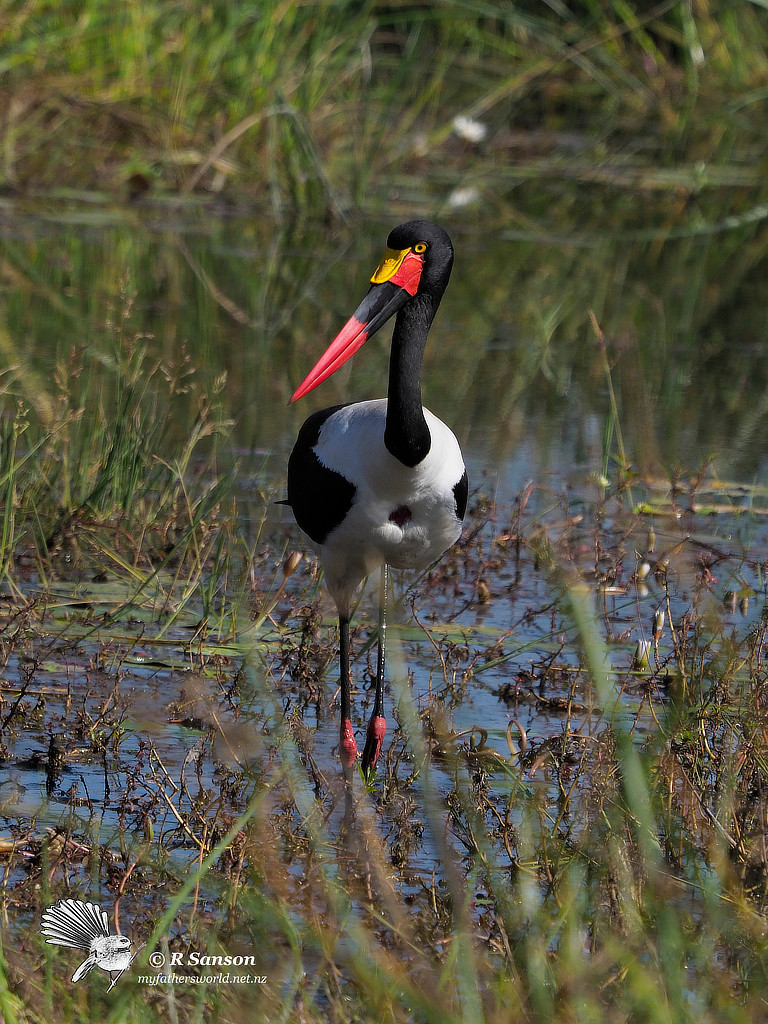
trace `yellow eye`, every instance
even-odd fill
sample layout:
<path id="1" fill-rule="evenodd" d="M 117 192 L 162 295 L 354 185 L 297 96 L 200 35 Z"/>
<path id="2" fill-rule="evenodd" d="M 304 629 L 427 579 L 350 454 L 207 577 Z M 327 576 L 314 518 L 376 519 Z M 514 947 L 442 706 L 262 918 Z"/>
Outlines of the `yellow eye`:
<path id="1" fill-rule="evenodd" d="M 417 254 L 422 254 L 426 251 L 428 247 L 426 243 L 421 242 L 413 245 L 413 252 Z"/>

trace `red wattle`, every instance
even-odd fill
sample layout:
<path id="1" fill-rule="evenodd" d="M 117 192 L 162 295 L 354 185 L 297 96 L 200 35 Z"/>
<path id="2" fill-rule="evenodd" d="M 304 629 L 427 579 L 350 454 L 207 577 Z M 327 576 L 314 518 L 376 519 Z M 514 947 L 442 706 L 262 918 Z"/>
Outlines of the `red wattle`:
<path id="1" fill-rule="evenodd" d="M 400 266 L 395 273 L 390 279 L 391 283 L 397 285 L 407 291 L 412 297 L 417 292 L 424 264 L 422 256 L 410 252 L 405 258 Z"/>

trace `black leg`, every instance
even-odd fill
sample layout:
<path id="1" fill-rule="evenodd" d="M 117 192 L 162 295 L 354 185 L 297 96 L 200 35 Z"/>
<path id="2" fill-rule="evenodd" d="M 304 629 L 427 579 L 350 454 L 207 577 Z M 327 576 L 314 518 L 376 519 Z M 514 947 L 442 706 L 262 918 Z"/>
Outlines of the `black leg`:
<path id="1" fill-rule="evenodd" d="M 373 710 L 369 721 L 362 761 L 363 772 L 367 775 L 372 774 L 375 768 L 386 732 L 386 722 L 383 711 L 383 693 L 385 666 L 386 620 L 388 589 L 388 567 L 385 563 L 381 568 L 379 606 L 376 685 Z"/>
<path id="2" fill-rule="evenodd" d="M 346 771 L 352 767 L 357 757 L 357 747 L 351 722 L 351 682 L 350 669 L 349 616 L 339 614 L 339 645 L 341 706 L 340 743 L 340 755 L 343 767 Z"/>

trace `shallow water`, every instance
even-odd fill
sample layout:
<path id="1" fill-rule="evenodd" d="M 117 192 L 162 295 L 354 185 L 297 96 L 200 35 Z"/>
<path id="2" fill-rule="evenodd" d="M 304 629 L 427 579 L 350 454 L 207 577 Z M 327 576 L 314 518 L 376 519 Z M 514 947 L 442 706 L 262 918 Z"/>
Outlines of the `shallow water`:
<path id="1" fill-rule="evenodd" d="M 403 599 L 392 630 L 389 751 L 402 751 L 390 711 L 410 671 L 416 710 L 429 712 L 431 741 L 477 764 L 495 749 L 513 776 L 520 768 L 555 801 L 559 785 L 546 771 L 548 743 L 589 742 L 602 726 L 602 708 L 579 669 L 580 653 L 555 575 L 538 545 L 543 538 L 590 586 L 612 664 L 625 689 L 622 707 L 641 738 L 666 697 L 628 674 L 637 641 L 651 639 L 653 615 L 667 601 L 676 621 L 695 607 L 743 635 L 761 616 L 768 535 L 766 517 L 738 511 L 764 505 L 768 418 L 765 362 L 767 277 L 762 271 L 765 242 L 744 227 L 717 234 L 626 236 L 611 210 L 612 221 L 596 235 L 577 223 L 553 237 L 479 222 L 448 223 L 458 251 L 454 274 L 429 346 L 424 370 L 425 402 L 455 429 L 466 455 L 472 494 L 465 541 L 431 575 L 398 583 Z M 238 516 L 244 532 L 264 539 L 263 576 L 271 579 L 287 549 L 302 543 L 286 509 L 272 502 L 283 494 L 285 463 L 300 422 L 313 409 L 342 400 L 378 396 L 386 378 L 388 333 L 384 330 L 344 370 L 295 407 L 287 397 L 359 301 L 391 225 L 330 230 L 319 224 L 279 230 L 238 210 L 216 216 L 157 208 L 90 212 L 53 203 L 47 210 L 5 204 L 0 249 L 11 286 L 2 297 L 4 357 L 33 406 L 53 394 L 53 368 L 77 348 L 98 391 L 109 400 L 116 340 L 137 334 L 183 378 L 183 353 L 213 390 L 232 429 L 220 451 L 222 465 L 238 462 Z M 140 618 L 103 630 L 99 594 L 78 594 L 79 607 L 66 586 L 36 662 L 9 661 L 4 672 L 6 709 L 22 694 L 28 724 L 6 731 L 0 790 L 6 823 L 93 836 L 112 849 L 126 823 L 139 835 L 144 819 L 172 831 L 198 800 L 226 819 L 243 805 L 222 768 L 265 757 L 260 730 L 271 720 L 267 701 L 257 692 L 240 707 L 211 675 L 199 675 L 188 644 L 196 619 L 174 623 L 158 646 Z M 337 718 L 332 610 L 306 559 L 274 613 L 284 632 L 262 636 L 265 673 L 287 718 L 294 710 L 313 731 L 310 753 L 323 773 L 336 776 Z M 626 497 L 612 501 L 618 449 L 605 364 L 590 321 L 591 309 L 604 332 L 634 501 L 661 502 L 653 515 L 633 517 Z M 312 648 L 320 696 L 291 679 L 300 656 L 297 619 L 308 594 L 326 622 Z M 169 406 L 165 456 L 188 435 L 196 408 L 181 386 Z M 371 694 L 369 652 L 356 661 L 356 725 L 362 731 Z M 210 644 L 220 675 L 234 677 L 244 647 Z M 213 720 L 234 737 L 232 750 L 199 751 L 197 745 Z M 181 831 L 172 846 L 171 867 L 182 875 L 196 843 Z M 368 594 L 359 609 L 356 652 L 370 635 L 376 612 Z M 516 742 L 524 729 L 532 760 L 519 762 L 506 741 L 510 721 Z M 55 772 L 45 768 L 52 733 L 66 748 Z M 412 869 L 429 874 L 434 852 L 428 844 L 414 854 Z M 687 480 L 706 463 L 710 485 L 689 496 Z M 671 658 L 668 628 L 651 654 L 652 664 Z M 116 335 L 114 323 L 127 300 L 131 297 L 130 330 Z M 682 466 L 680 495 L 670 504 L 668 480 Z M 104 720 L 103 757 L 94 757 L 93 732 Z M 727 591 L 749 594 L 731 611 Z M 635 575 L 646 559 L 654 570 L 641 582 Z M 670 552 L 667 582 L 655 569 Z M 653 522 L 657 546 L 649 551 L 648 527 Z"/>
<path id="2" fill-rule="evenodd" d="M 557 238 L 448 219 L 457 252 L 453 275 L 428 346 L 424 372 L 425 403 L 455 428 L 477 481 L 490 472 L 506 499 L 528 478 L 560 480 L 602 467 L 609 402 L 606 376 L 589 315 L 591 309 L 606 335 L 625 446 L 633 465 L 644 471 L 696 468 L 713 456 L 719 476 L 749 482 L 765 474 L 766 306 L 765 244 L 755 227 L 675 237 L 668 225 L 649 239 L 627 240 L 607 195 L 601 235 L 590 234 L 578 219 Z M 116 340 L 107 328 L 121 302 L 121 291 L 132 296 L 130 328 L 173 367 L 188 352 L 197 376 L 215 382 L 226 376 L 223 405 L 234 421 L 230 444 L 236 452 L 264 453 L 277 487 L 298 425 L 311 410 L 342 400 L 380 396 L 386 379 L 389 327 L 381 332 L 343 370 L 302 402 L 287 406 L 290 392 L 364 294 L 390 225 L 332 229 L 311 222 L 291 230 L 255 219 L 251 211 L 232 210 L 217 217 L 165 208 L 89 212 L 55 203 L 48 211 L 7 202 L 0 219 L 0 247 L 12 287 L 5 292 L 6 360 L 31 373 L 27 383 L 50 387 L 51 368 L 73 348 L 84 349 L 86 364 L 106 390 L 109 386 L 109 354 Z M 185 436 L 192 411 L 180 393 L 168 430 L 168 446 Z"/>

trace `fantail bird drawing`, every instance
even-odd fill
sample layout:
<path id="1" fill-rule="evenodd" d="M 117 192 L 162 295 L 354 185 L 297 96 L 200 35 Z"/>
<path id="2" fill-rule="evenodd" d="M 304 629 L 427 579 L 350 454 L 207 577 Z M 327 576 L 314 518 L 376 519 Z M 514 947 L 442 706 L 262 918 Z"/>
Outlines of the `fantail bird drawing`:
<path id="1" fill-rule="evenodd" d="M 41 933 L 47 937 L 47 942 L 87 951 L 89 955 L 74 972 L 71 981 L 75 983 L 95 966 L 110 974 L 111 981 L 110 990 L 132 961 L 134 955 L 131 951 L 131 941 L 127 936 L 110 933 L 107 913 L 94 903 L 69 898 L 61 900 L 43 913 L 41 921 Z"/>

